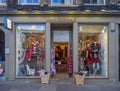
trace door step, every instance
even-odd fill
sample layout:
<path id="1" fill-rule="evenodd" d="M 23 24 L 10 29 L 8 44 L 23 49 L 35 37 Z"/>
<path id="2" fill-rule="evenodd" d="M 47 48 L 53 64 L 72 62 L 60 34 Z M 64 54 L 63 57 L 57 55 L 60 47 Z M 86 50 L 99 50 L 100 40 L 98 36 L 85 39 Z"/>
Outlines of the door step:
<path id="1" fill-rule="evenodd" d="M 54 78 L 50 78 L 50 83 L 61 84 L 72 84 L 74 82 L 73 78 L 63 78 L 65 79 L 58 78 L 52 77 Z"/>

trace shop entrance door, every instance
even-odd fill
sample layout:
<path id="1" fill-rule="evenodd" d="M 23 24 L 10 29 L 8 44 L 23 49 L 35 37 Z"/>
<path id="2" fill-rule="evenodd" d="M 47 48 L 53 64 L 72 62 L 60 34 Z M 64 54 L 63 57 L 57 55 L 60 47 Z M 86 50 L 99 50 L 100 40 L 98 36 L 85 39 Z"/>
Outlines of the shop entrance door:
<path id="1" fill-rule="evenodd" d="M 4 31 L 3 33 L 0 29 L 0 69 L 2 69 L 0 72 L 0 77 L 5 76 L 5 38 Z"/>
<path id="2" fill-rule="evenodd" d="M 56 75 L 55 76 L 59 78 L 64 78 L 68 77 L 68 65 L 67 67 L 68 63 L 68 43 L 54 43 L 54 47 L 55 59 Z"/>
<path id="3" fill-rule="evenodd" d="M 5 44 L 4 38 L 4 34 L 1 30 L 0 33 L 0 61 L 5 61 L 5 51 L 4 42 Z"/>

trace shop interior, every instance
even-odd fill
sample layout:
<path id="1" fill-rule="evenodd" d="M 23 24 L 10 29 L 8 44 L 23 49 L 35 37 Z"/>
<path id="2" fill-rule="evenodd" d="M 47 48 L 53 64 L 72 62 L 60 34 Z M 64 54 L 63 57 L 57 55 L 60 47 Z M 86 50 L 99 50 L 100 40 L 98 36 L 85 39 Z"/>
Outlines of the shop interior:
<path id="1" fill-rule="evenodd" d="M 0 29 L 0 61 L 5 61 L 5 42 L 4 38 L 5 38 L 4 34 Z"/>
<path id="2" fill-rule="evenodd" d="M 5 75 L 5 38 L 4 31 L 3 33 L 0 29 L 0 77 L 6 76 Z"/>
<path id="3" fill-rule="evenodd" d="M 68 60 L 68 43 L 56 43 L 54 44 L 55 50 L 54 49 L 55 53 L 55 63 L 56 69 L 56 73 L 67 73 L 68 68 L 67 70 Z"/>
<path id="4" fill-rule="evenodd" d="M 52 38 L 51 36 L 52 41 L 51 43 L 53 44 L 50 44 L 54 46 L 54 50 L 55 64 L 55 68 L 56 74 L 53 76 L 56 78 L 64 80 L 62 79 L 68 79 L 69 75 L 69 69 L 72 70 L 72 63 L 71 61 L 71 65 L 69 65 L 69 55 L 70 51 L 69 48 L 70 50 L 70 45 L 72 42 L 73 30 L 72 32 L 73 28 L 73 25 L 71 24 L 51 24 L 51 28 L 52 32 L 51 31 Z M 72 61 L 72 57 L 71 60 Z"/>

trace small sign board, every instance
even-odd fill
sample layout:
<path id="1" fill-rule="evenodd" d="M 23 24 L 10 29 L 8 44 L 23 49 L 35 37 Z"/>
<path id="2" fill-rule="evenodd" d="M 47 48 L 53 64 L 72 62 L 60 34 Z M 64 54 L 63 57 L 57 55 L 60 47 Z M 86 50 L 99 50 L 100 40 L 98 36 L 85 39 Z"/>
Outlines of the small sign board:
<path id="1" fill-rule="evenodd" d="M 12 22 L 9 18 L 5 17 L 4 18 L 4 27 L 11 30 L 12 28 Z"/>
<path id="2" fill-rule="evenodd" d="M 5 48 L 5 54 L 9 54 L 10 52 L 9 48 Z"/>
<path id="3" fill-rule="evenodd" d="M 54 33 L 53 37 L 53 41 L 56 42 L 68 42 L 69 40 L 69 31 L 54 31 L 53 35 Z"/>

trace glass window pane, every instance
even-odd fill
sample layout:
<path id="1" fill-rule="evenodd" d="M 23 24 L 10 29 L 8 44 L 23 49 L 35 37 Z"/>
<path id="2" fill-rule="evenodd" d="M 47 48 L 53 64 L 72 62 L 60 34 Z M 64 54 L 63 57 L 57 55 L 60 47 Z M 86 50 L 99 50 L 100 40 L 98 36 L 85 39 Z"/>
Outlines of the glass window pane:
<path id="1" fill-rule="evenodd" d="M 45 69 L 45 25 L 43 24 L 44 25 L 40 24 L 42 25 L 18 25 L 16 31 L 16 76 L 39 76 L 41 70 L 44 69 Z"/>
<path id="2" fill-rule="evenodd" d="M 62 4 L 64 1 L 65 0 L 52 0 L 52 4 Z"/>
<path id="3" fill-rule="evenodd" d="M 108 53 L 108 38 L 107 40 L 108 36 L 108 27 L 103 25 L 81 25 L 79 28 L 79 36 L 78 40 L 79 38 L 78 45 L 79 43 L 78 47 L 79 61 L 79 71 L 85 72 L 86 76 L 94 77 L 101 76 L 99 77 L 107 76 L 107 73 L 108 69 L 107 71 L 108 59 L 107 57 Z"/>
<path id="4" fill-rule="evenodd" d="M 25 3 L 25 0 L 19 0 L 19 4 L 21 4 Z"/>
<path id="5" fill-rule="evenodd" d="M 58 4 L 58 0 L 52 0 L 52 4 Z"/>
<path id="6" fill-rule="evenodd" d="M 97 4 L 104 4 L 104 0 L 97 0 Z"/>
<path id="7" fill-rule="evenodd" d="M 73 4 L 73 0 L 65 0 L 65 3 L 63 4 L 70 4 L 68 5 Z"/>
<path id="8" fill-rule="evenodd" d="M 33 0 L 33 3 L 39 3 L 39 0 Z"/>
<path id="9" fill-rule="evenodd" d="M 84 3 L 86 4 L 90 4 L 90 0 L 85 0 Z"/>
<path id="10" fill-rule="evenodd" d="M 27 0 L 27 3 L 32 3 L 32 0 Z"/>
<path id="11" fill-rule="evenodd" d="M 84 3 L 87 4 L 105 4 L 105 1 L 104 3 L 105 0 L 85 0 Z"/>
<path id="12" fill-rule="evenodd" d="M 6 3 L 6 0 L 2 0 L 2 3 Z"/>

